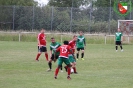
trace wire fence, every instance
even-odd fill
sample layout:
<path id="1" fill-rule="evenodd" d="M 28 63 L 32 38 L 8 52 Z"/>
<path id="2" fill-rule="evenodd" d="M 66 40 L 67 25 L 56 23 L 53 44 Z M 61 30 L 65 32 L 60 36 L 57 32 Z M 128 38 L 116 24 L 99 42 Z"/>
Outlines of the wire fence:
<path id="1" fill-rule="evenodd" d="M 92 33 L 97 33 L 113 34 L 115 31 L 116 33 L 117 25 L 117 20 L 133 20 L 133 11 L 132 11 L 126 16 L 125 17 L 121 16 L 114 12 L 113 7 L 90 7 L 82 9 L 80 8 L 62 7 L 54 7 L 46 6 L 42 7 L 28 6 L 0 6 L 0 30 L 6 30 L 17 31 L 21 30 L 30 31 L 34 32 L 34 31 L 42 29 L 40 28 L 44 28 L 48 31 L 53 32 L 76 32 L 82 30 L 83 32 Z"/>

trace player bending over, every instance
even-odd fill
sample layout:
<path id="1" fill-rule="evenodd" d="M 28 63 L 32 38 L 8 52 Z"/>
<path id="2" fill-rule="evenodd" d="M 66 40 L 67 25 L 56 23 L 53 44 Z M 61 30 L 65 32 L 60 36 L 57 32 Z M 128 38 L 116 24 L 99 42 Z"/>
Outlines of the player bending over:
<path id="1" fill-rule="evenodd" d="M 64 45 L 63 45 L 58 48 L 57 48 L 56 52 L 60 52 L 60 54 L 58 60 L 58 66 L 55 71 L 55 77 L 53 78 L 57 79 L 57 76 L 60 68 L 63 62 L 67 65 L 68 69 L 67 67 L 68 74 L 67 79 L 71 79 L 70 76 L 71 71 L 70 70 L 71 65 L 70 64 L 68 57 L 68 53 L 73 51 L 71 49 L 71 48 L 68 44 L 70 43 L 68 41 L 64 41 Z"/>
<path id="2" fill-rule="evenodd" d="M 122 37 L 121 39 L 122 35 L 120 28 L 118 28 L 118 33 L 117 31 L 115 35 L 116 43 L 115 41 L 116 49 L 116 53 L 118 50 L 118 44 L 120 46 L 121 50 L 122 51 L 123 51 L 122 42 Z"/>
<path id="3" fill-rule="evenodd" d="M 42 28 L 40 33 L 39 33 L 37 38 L 38 44 L 38 53 L 36 57 L 36 61 L 40 61 L 38 60 L 40 56 L 42 53 L 43 52 L 45 52 L 45 56 L 47 61 L 48 61 L 48 55 L 46 45 L 46 35 L 44 34 L 45 30 Z"/>
<path id="4" fill-rule="evenodd" d="M 51 71 L 52 67 L 52 61 L 54 61 L 54 62 L 58 59 L 59 55 L 59 52 L 55 52 L 56 49 L 61 46 L 61 44 L 55 41 L 55 38 L 51 38 L 50 51 L 50 61 L 49 59 L 48 64 L 49 68 L 48 71 Z M 62 65 L 61 68 L 61 72 L 63 72 L 62 69 Z"/>
<path id="5" fill-rule="evenodd" d="M 70 41 L 69 42 L 69 46 L 71 46 L 72 50 L 72 54 L 70 51 L 69 53 L 68 57 L 69 55 L 69 60 L 71 64 L 72 68 L 70 69 L 73 69 L 75 74 L 77 74 L 76 67 L 76 59 L 74 55 L 75 51 L 76 44 L 77 38 L 78 37 L 74 35 L 72 40 Z M 66 70 L 67 73 L 67 66 L 64 67 Z M 71 71 L 71 73 L 72 73 L 72 72 Z"/>
<path id="6" fill-rule="evenodd" d="M 84 60 L 84 51 L 86 44 L 85 37 L 83 36 L 83 32 L 81 31 L 80 30 L 79 35 L 77 39 L 76 45 L 77 49 L 77 61 L 79 57 L 79 53 L 81 49 L 82 52 L 81 55 L 81 59 Z"/>

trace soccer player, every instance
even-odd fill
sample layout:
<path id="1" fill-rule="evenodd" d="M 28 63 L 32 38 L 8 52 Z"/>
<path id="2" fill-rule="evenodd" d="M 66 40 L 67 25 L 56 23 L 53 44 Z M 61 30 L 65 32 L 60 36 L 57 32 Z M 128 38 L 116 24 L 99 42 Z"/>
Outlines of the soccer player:
<path id="1" fill-rule="evenodd" d="M 79 57 L 79 53 L 81 49 L 82 52 L 81 55 L 81 59 L 84 60 L 84 51 L 86 44 L 85 37 L 83 36 L 83 32 L 81 31 L 80 30 L 79 35 L 77 39 L 76 45 L 77 49 L 77 61 Z"/>
<path id="2" fill-rule="evenodd" d="M 53 78 L 57 79 L 57 76 L 60 68 L 63 62 L 67 65 L 68 68 L 67 69 L 68 74 L 67 79 L 71 79 L 70 76 L 71 71 L 70 70 L 71 65 L 70 64 L 68 57 L 68 53 L 73 51 L 71 49 L 71 48 L 68 44 L 70 43 L 68 41 L 64 41 L 64 45 L 63 45 L 58 48 L 57 48 L 56 52 L 60 52 L 60 54 L 58 60 L 58 66 L 55 71 L 55 77 Z"/>
<path id="3" fill-rule="evenodd" d="M 120 28 L 118 28 L 118 32 L 115 33 L 115 37 L 116 41 L 115 43 L 116 47 L 116 53 L 118 50 L 118 44 L 120 46 L 121 50 L 122 51 L 123 51 L 122 42 L 122 37 L 121 39 L 122 35 Z"/>
<path id="4" fill-rule="evenodd" d="M 51 71 L 52 67 L 52 61 L 54 61 L 55 62 L 58 58 L 60 53 L 59 52 L 55 52 L 56 49 L 62 45 L 54 40 L 56 39 L 52 37 L 51 39 L 50 50 L 50 61 L 49 59 L 48 64 L 49 68 L 48 71 Z M 63 72 L 62 69 L 62 65 L 61 68 L 61 72 Z"/>
<path id="5" fill-rule="evenodd" d="M 72 50 L 72 54 L 70 51 L 69 53 L 68 57 L 69 55 L 69 60 L 71 64 L 72 68 L 70 69 L 73 69 L 75 74 L 77 74 L 76 67 L 76 59 L 74 55 L 75 51 L 76 44 L 77 38 L 77 37 L 78 36 L 74 35 L 72 40 L 70 41 L 69 42 L 69 46 L 71 46 Z M 64 67 L 66 70 L 67 73 L 67 66 Z"/>
<path id="6" fill-rule="evenodd" d="M 46 45 L 46 35 L 44 34 L 45 30 L 42 28 L 40 32 L 37 37 L 38 45 L 38 53 L 36 57 L 36 61 L 40 61 L 38 60 L 40 56 L 42 53 L 43 52 L 45 52 L 45 56 L 47 61 L 48 61 L 48 55 Z"/>

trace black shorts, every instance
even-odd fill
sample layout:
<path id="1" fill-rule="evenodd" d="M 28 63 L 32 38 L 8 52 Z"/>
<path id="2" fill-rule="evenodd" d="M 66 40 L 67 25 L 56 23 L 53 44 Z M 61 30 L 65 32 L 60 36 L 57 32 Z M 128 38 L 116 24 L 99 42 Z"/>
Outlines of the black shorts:
<path id="1" fill-rule="evenodd" d="M 54 54 L 52 54 L 51 59 L 54 60 Z M 59 55 L 57 55 L 56 54 L 55 59 L 58 59 Z"/>
<path id="2" fill-rule="evenodd" d="M 115 44 L 118 45 L 122 45 L 121 41 L 116 41 Z"/>
<path id="3" fill-rule="evenodd" d="M 41 46 L 40 49 L 38 45 L 38 52 L 47 52 L 47 48 L 45 46 Z"/>
<path id="4" fill-rule="evenodd" d="M 80 48 L 77 48 L 77 51 L 84 50 L 84 47 Z"/>

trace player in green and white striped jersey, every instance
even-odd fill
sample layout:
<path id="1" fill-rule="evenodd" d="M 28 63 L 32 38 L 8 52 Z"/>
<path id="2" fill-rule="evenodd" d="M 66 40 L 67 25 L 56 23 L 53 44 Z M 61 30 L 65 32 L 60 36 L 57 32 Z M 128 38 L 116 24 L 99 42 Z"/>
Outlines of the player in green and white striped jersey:
<path id="1" fill-rule="evenodd" d="M 115 33 L 115 37 L 116 41 L 115 43 L 116 47 L 116 53 L 118 50 L 118 44 L 120 46 L 121 50 L 122 51 L 123 51 L 122 42 L 122 34 L 119 28 L 118 27 L 118 32 Z"/>
<path id="2" fill-rule="evenodd" d="M 50 61 L 49 59 L 48 64 L 49 68 L 48 71 L 51 71 L 52 67 L 52 61 L 54 61 L 55 62 L 58 58 L 60 53 L 59 52 L 55 52 L 56 49 L 61 46 L 61 44 L 55 41 L 55 40 L 52 36 L 51 40 L 50 49 Z M 62 72 L 62 68 L 61 66 L 61 70 Z"/>
<path id="3" fill-rule="evenodd" d="M 84 51 L 86 44 L 85 37 L 83 36 L 83 32 L 81 31 L 80 30 L 79 35 L 76 42 L 77 52 L 77 61 L 79 57 L 79 51 L 81 50 L 82 51 L 81 55 L 81 59 L 84 60 Z"/>

